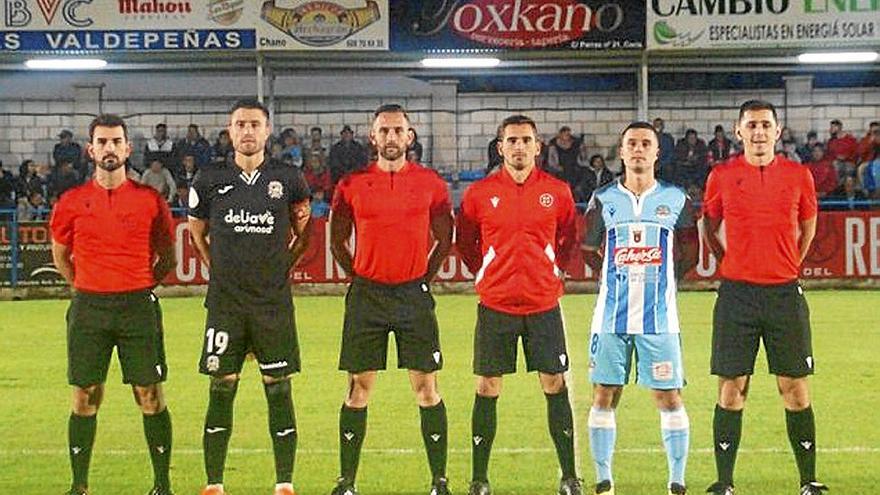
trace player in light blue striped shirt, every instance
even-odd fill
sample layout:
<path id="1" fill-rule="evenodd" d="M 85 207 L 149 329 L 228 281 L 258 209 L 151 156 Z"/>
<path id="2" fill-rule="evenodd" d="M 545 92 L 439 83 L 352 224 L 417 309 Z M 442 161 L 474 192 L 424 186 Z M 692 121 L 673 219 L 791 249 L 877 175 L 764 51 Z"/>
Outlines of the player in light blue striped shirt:
<path id="1" fill-rule="evenodd" d="M 615 411 L 634 363 L 637 382 L 651 390 L 659 410 L 662 435 L 667 454 L 669 471 L 668 494 L 680 495 L 686 493 L 684 477 L 689 443 L 689 423 L 680 392 L 685 383 L 679 335 L 680 327 L 676 302 L 676 279 L 694 266 L 697 258 L 697 231 L 688 196 L 681 188 L 655 180 L 655 167 L 659 152 L 659 140 L 656 132 L 648 122 L 634 122 L 623 131 L 619 153 L 624 165 L 624 177 L 594 192 L 587 213 L 587 232 L 583 247 L 587 262 L 599 276 L 600 290 L 592 320 L 590 348 L 590 377 L 594 385 L 593 404 L 589 418 L 590 441 L 597 474 L 596 494 L 614 494 L 614 483 L 611 469 L 616 433 Z"/>

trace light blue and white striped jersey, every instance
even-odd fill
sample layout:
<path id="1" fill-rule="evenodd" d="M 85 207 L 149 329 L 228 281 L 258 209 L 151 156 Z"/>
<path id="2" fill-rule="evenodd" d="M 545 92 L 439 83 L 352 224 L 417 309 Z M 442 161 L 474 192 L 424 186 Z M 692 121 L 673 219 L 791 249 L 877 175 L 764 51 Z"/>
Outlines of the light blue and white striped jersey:
<path id="1" fill-rule="evenodd" d="M 600 289 L 591 326 L 591 333 L 644 334 L 679 333 L 680 329 L 676 299 L 676 282 L 674 262 L 674 229 L 693 227 L 693 218 L 687 194 L 679 187 L 658 181 L 655 185 L 638 197 L 624 187 L 621 182 L 615 181 L 596 191 L 591 199 L 587 212 L 588 224 L 585 246 L 604 246 L 603 267 L 599 277 Z"/>

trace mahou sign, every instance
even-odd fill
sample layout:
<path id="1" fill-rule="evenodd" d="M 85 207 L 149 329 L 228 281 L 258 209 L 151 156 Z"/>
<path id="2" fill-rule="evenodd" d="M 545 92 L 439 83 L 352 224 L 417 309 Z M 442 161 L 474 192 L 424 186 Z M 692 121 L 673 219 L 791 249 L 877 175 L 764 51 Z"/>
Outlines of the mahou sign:
<path id="1" fill-rule="evenodd" d="M 531 50 L 548 48 L 585 50 L 594 49 L 641 49 L 644 45 L 644 27 L 646 8 L 643 0 L 455 0 L 444 2 L 426 2 L 392 1 L 393 32 L 392 37 L 392 49 L 402 51 L 489 48 L 498 49 Z"/>
<path id="2" fill-rule="evenodd" d="M 801 272 L 802 279 L 880 279 L 880 211 L 874 212 L 823 212 L 819 214 L 816 237 Z M 20 224 L 18 233 L 19 249 L 19 285 L 24 286 L 61 285 L 65 283 L 52 266 L 48 225 L 42 222 Z M 312 243 L 298 266 L 291 274 L 292 283 L 340 283 L 348 281 L 345 274 L 332 258 L 329 248 L 329 230 L 325 219 L 316 219 L 313 223 Z M 175 229 L 177 265 L 164 281 L 164 285 L 198 285 L 206 283 L 210 272 L 200 261 L 190 240 L 187 223 L 181 219 Z M 0 286 L 9 286 L 11 278 L 11 231 L 8 223 L 0 225 Z M 441 268 L 438 277 L 441 282 L 471 281 L 473 277 L 454 250 Z M 651 264 L 660 262 L 660 252 L 647 248 L 615 250 L 615 262 L 619 264 Z M 689 280 L 709 280 L 717 278 L 718 262 L 701 245 L 698 265 L 685 278 Z M 585 264 L 579 253 L 564 269 L 576 281 L 595 280 L 596 276 Z"/>

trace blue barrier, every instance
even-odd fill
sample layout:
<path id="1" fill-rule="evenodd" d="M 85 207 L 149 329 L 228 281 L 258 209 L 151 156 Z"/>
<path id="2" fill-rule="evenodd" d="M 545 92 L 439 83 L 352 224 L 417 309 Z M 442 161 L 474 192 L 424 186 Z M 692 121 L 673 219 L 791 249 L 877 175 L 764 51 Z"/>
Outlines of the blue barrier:
<path id="1" fill-rule="evenodd" d="M 19 253 L 18 230 L 18 213 L 17 209 L 0 209 L 0 218 L 4 218 L 8 215 L 11 219 L 9 233 L 10 231 L 10 281 L 13 288 L 17 287 L 18 283 L 18 265 Z"/>

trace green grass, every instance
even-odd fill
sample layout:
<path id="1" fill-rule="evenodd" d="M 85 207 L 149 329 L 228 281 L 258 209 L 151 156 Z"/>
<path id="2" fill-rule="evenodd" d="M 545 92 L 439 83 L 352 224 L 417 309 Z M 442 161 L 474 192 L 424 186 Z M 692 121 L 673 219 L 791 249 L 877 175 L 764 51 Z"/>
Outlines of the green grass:
<path id="1" fill-rule="evenodd" d="M 66 430 L 70 391 L 67 385 L 64 317 L 67 301 L 0 302 L 0 494 L 62 493 L 69 481 Z M 880 429 L 875 419 L 880 403 L 876 389 L 880 351 L 880 293 L 873 291 L 818 291 L 809 294 L 818 375 L 811 379 L 818 425 L 819 477 L 840 494 L 868 493 L 876 487 L 880 462 Z M 300 495 L 327 494 L 338 471 L 337 415 L 346 387 L 345 375 L 336 370 L 343 304 L 340 297 L 298 297 L 297 312 L 304 371 L 293 380 L 300 440 L 294 481 Z M 418 410 L 405 373 L 395 370 L 381 374 L 370 408 L 369 424 L 358 484 L 363 495 L 427 493 L 428 470 L 418 426 Z M 173 480 L 177 494 L 195 494 L 203 482 L 201 431 L 207 396 L 207 379 L 196 372 L 204 318 L 201 299 L 163 299 L 170 375 L 166 390 L 174 424 Z M 507 377 L 499 407 L 499 430 L 490 471 L 496 494 L 555 494 L 558 471 L 546 425 L 545 404 L 535 376 L 522 373 Z M 761 356 L 745 415 L 742 450 L 737 467 L 738 494 L 796 494 L 797 476 L 787 439 L 781 402 Z M 151 481 L 140 416 L 129 389 L 121 384 L 118 366 L 114 358 L 101 411 L 91 477 L 92 494 L 145 494 Z M 438 296 L 438 307 L 446 365 L 439 378 L 449 413 L 450 435 L 449 475 L 454 493 L 464 494 L 470 471 L 469 431 L 474 382 L 470 369 L 475 309 L 474 296 Z M 712 293 L 686 293 L 679 296 L 688 384 L 684 395 L 693 430 L 687 479 L 693 493 L 700 493 L 715 477 L 711 451 L 711 419 L 717 382 L 708 373 Z M 644 389 L 628 386 L 618 413 L 619 439 L 615 467 L 618 494 L 665 494 L 666 466 L 659 431 L 659 418 Z M 272 493 L 274 473 L 266 422 L 266 408 L 255 365 L 247 363 L 236 405 L 235 425 L 227 467 L 226 488 L 233 495 Z M 587 329 L 595 296 L 573 295 L 563 301 L 569 336 L 581 470 L 589 484 L 594 479 L 585 426 L 590 397 L 587 375 Z"/>

